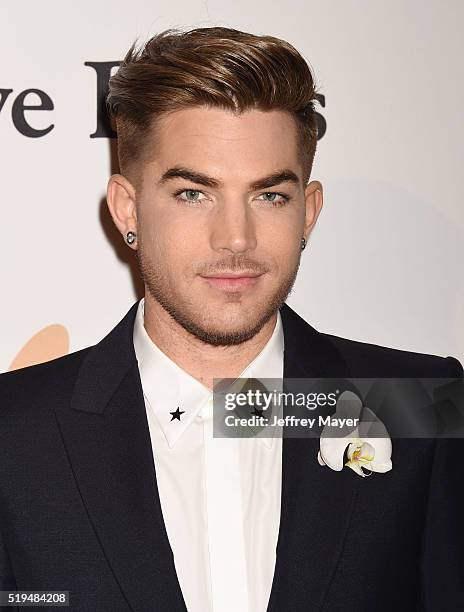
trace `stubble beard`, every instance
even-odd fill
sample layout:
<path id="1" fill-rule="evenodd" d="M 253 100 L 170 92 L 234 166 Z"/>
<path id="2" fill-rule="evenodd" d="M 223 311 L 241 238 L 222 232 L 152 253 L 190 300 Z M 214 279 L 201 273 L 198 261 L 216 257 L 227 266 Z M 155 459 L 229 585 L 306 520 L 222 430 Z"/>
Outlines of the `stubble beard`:
<path id="1" fill-rule="evenodd" d="M 152 298 L 157 301 L 172 318 L 188 332 L 204 343 L 215 346 L 226 346 L 237 345 L 247 341 L 255 336 L 281 307 L 292 291 L 297 275 L 300 263 L 300 256 L 296 265 L 285 277 L 278 288 L 269 298 L 263 306 L 263 310 L 256 322 L 243 329 L 235 331 L 224 331 L 210 329 L 190 315 L 187 309 L 182 309 L 182 305 L 178 298 L 174 296 L 168 287 L 161 269 L 146 258 L 139 244 L 136 254 L 142 279 Z M 237 299 L 237 294 L 231 294 L 231 299 Z"/>

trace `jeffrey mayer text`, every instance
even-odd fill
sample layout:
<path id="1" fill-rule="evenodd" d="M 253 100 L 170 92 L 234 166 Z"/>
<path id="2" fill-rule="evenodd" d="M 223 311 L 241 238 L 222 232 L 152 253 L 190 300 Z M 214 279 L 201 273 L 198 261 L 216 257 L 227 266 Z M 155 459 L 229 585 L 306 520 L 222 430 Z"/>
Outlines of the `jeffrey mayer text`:
<path id="1" fill-rule="evenodd" d="M 360 418 L 339 418 L 332 416 L 322 416 L 311 418 L 300 418 L 293 415 L 287 415 L 284 417 L 279 417 L 275 415 L 271 421 L 266 417 L 255 415 L 246 418 L 234 416 L 230 414 L 225 417 L 225 422 L 226 426 L 249 426 L 254 427 L 261 426 L 304 427 L 313 428 L 316 424 L 320 427 L 328 426 L 341 428 L 346 427 L 356 427 L 359 423 Z"/>

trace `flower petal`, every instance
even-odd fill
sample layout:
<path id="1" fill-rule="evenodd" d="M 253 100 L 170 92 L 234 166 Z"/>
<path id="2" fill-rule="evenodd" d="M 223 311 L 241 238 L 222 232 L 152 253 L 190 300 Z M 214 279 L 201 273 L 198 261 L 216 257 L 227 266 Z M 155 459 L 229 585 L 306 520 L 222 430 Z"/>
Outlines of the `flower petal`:
<path id="1" fill-rule="evenodd" d="M 336 403 L 336 411 L 335 413 L 337 417 L 354 418 L 359 418 L 362 410 L 362 402 L 358 396 L 353 391 L 345 390 L 339 397 Z"/>
<path id="2" fill-rule="evenodd" d="M 389 460 L 385 462 L 380 462 L 372 461 L 370 467 L 372 471 L 380 473 L 384 473 L 391 470 L 392 468 L 392 464 L 391 460 Z"/>
<path id="3" fill-rule="evenodd" d="M 328 438 L 320 437 L 320 453 L 323 460 L 329 467 L 337 471 L 341 471 L 343 468 L 344 453 L 347 446 L 353 440 L 350 438 Z"/>
<path id="4" fill-rule="evenodd" d="M 390 461 L 391 456 L 392 452 L 392 445 L 391 440 L 388 436 L 387 438 L 369 438 L 365 441 L 374 446 L 375 450 L 375 461 L 381 463 Z"/>
<path id="5" fill-rule="evenodd" d="M 370 443 L 366 441 L 364 441 L 360 449 L 360 457 L 364 461 L 372 461 L 374 458 L 376 454 L 376 450 L 374 446 Z"/>
<path id="6" fill-rule="evenodd" d="M 376 439 L 384 438 L 389 439 L 389 434 L 384 424 L 374 412 L 365 405 L 362 410 L 360 425 L 361 434 L 360 434 L 363 439 L 367 439 L 371 438 Z"/>

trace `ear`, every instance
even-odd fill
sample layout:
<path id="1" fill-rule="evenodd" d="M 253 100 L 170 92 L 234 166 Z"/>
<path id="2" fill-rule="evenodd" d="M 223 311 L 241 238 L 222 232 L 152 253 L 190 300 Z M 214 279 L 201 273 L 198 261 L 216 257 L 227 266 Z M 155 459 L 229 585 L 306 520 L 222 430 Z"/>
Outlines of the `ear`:
<path id="1" fill-rule="evenodd" d="M 305 187 L 305 216 L 304 237 L 308 240 L 310 233 L 315 225 L 323 205 L 323 188 L 321 182 L 313 180 Z"/>
<path id="2" fill-rule="evenodd" d="M 130 181 L 120 174 L 113 174 L 108 181 L 107 192 L 107 204 L 113 221 L 125 240 L 127 232 L 132 232 L 137 233 L 136 193 L 134 187 Z M 130 247 L 136 250 L 136 241 Z"/>

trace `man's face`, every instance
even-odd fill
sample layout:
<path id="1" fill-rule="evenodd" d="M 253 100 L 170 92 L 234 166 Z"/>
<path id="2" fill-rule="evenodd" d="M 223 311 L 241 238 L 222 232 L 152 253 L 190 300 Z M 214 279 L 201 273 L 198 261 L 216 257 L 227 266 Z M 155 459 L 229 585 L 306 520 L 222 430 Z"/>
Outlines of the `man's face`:
<path id="1" fill-rule="evenodd" d="M 296 126 L 292 117 L 281 111 L 266 112 L 254 110 L 238 115 L 216 108 L 199 107 L 178 111 L 163 117 L 157 125 L 152 156 L 144 163 L 136 196 L 137 248 L 141 272 L 149 297 L 159 302 L 179 324 L 202 340 L 214 345 L 238 344 L 254 336 L 273 315 L 286 299 L 296 278 L 301 252 L 301 239 L 307 229 L 309 215 L 315 221 L 316 211 L 308 211 L 297 142 Z"/>

